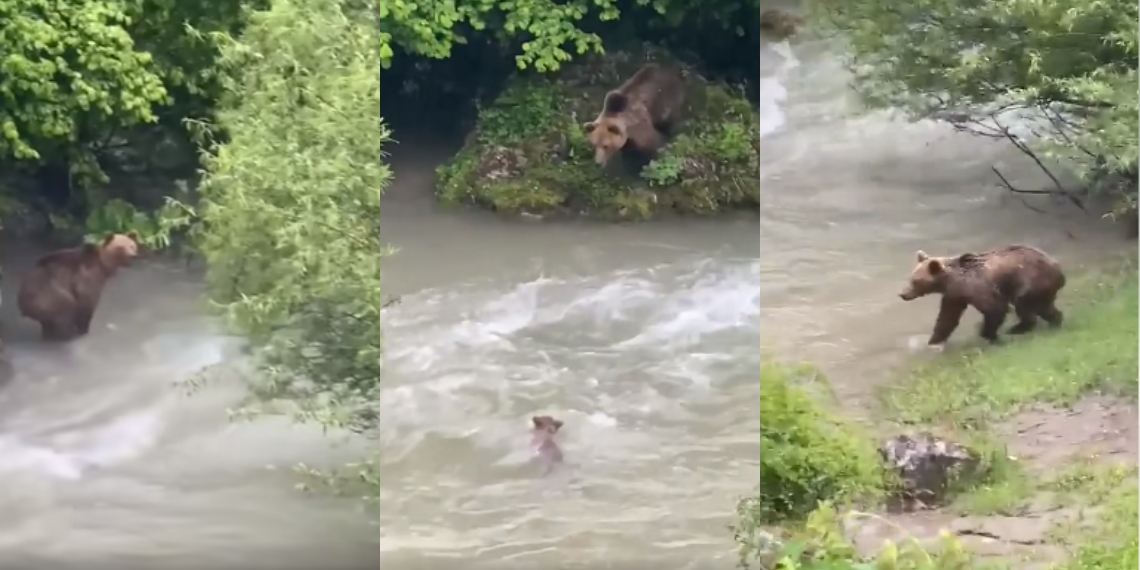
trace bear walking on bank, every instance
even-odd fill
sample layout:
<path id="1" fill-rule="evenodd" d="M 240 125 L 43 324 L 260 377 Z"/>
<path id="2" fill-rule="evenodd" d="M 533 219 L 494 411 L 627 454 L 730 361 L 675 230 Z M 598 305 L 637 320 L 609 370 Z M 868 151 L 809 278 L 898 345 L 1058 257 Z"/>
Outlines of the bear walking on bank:
<path id="1" fill-rule="evenodd" d="M 1022 334 L 1035 329 L 1039 317 L 1055 328 L 1062 324 L 1063 314 L 1055 305 L 1056 298 L 1066 281 L 1060 262 L 1040 250 L 1029 246 L 1014 245 L 982 253 L 967 253 L 954 257 L 933 257 L 920 250 L 916 254 L 917 262 L 907 286 L 899 295 L 906 302 L 931 294 L 942 295 L 940 310 L 928 345 L 942 345 L 956 329 L 967 307 L 972 306 L 984 315 L 980 336 L 991 342 L 998 341 L 998 333 L 1012 304 L 1019 321 L 1006 332 L 1010 334 Z"/>
<path id="2" fill-rule="evenodd" d="M 596 119 L 583 124 L 588 141 L 595 150 L 595 160 L 598 165 L 604 165 L 620 150 L 632 150 L 648 157 L 661 148 L 677 122 L 685 98 L 684 83 L 680 70 L 651 63 L 643 66 L 621 86 L 607 93 L 603 103 L 603 109 Z"/>
<path id="3" fill-rule="evenodd" d="M 137 255 L 138 248 L 136 232 L 124 234 L 109 234 L 98 244 L 85 244 L 79 247 L 55 251 L 41 258 L 22 281 L 18 296 L 18 304 L 21 315 L 40 323 L 44 340 L 69 340 L 88 333 L 91 320 L 99 302 L 104 285 L 121 267 L 128 266 Z"/>

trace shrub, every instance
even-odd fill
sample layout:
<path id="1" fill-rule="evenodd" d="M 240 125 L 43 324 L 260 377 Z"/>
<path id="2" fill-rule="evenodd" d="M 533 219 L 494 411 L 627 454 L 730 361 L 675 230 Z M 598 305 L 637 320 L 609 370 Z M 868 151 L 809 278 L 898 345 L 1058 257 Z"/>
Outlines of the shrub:
<path id="1" fill-rule="evenodd" d="M 876 497 L 882 493 L 884 480 L 878 457 L 870 439 L 861 436 L 853 427 L 825 413 L 823 406 L 812 398 L 811 384 L 820 385 L 823 377 L 812 367 L 767 363 L 761 367 L 760 438 L 760 482 L 755 494 L 740 501 L 737 506 L 738 522 L 733 528 L 742 560 L 754 558 L 770 550 L 771 536 L 765 527 L 783 522 L 801 520 L 826 500 L 855 501 Z"/>

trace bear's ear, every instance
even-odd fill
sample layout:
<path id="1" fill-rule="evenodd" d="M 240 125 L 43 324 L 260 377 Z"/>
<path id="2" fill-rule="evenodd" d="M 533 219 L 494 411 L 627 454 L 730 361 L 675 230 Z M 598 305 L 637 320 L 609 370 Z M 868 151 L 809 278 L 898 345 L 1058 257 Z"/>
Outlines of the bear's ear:
<path id="1" fill-rule="evenodd" d="M 940 260 L 936 259 L 931 259 L 927 266 L 928 271 L 930 275 L 938 275 L 944 271 L 944 265 Z"/>
<path id="2" fill-rule="evenodd" d="M 584 123 L 583 127 L 586 134 L 592 133 L 597 127 L 597 123 L 594 121 L 591 121 Z"/>
<path id="3" fill-rule="evenodd" d="M 628 107 L 629 101 L 626 95 L 618 91 L 612 91 L 606 94 L 603 106 L 603 113 L 616 114 L 625 111 Z"/>
<path id="4" fill-rule="evenodd" d="M 104 238 L 101 243 L 104 247 L 108 246 L 112 241 L 114 238 L 116 234 L 114 233 L 108 233 Z"/>
<path id="5" fill-rule="evenodd" d="M 553 425 L 555 429 L 555 431 L 557 431 L 563 426 L 563 422 L 559 420 L 553 420 Z"/>
<path id="6" fill-rule="evenodd" d="M 927 253 L 922 250 L 918 250 L 916 253 L 916 260 L 920 263 L 926 261 L 930 257 Z"/>
<path id="7" fill-rule="evenodd" d="M 541 418 L 537 416 L 533 416 L 532 419 L 533 426 L 536 428 L 540 428 L 542 424 Z"/>
<path id="8" fill-rule="evenodd" d="M 138 242 L 138 235 L 136 231 L 132 230 L 128 232 L 125 235 L 133 241 Z"/>

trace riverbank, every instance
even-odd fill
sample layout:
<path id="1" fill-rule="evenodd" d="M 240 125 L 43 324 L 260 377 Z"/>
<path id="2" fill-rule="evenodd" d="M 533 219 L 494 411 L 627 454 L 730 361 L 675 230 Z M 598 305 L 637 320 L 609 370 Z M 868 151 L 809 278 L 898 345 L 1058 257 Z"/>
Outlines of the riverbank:
<path id="1" fill-rule="evenodd" d="M 826 481 L 823 491 L 834 496 L 771 496 L 771 481 L 744 504 L 738 536 L 745 559 L 761 562 L 755 550 L 761 531 L 781 533 L 790 562 L 806 545 L 819 561 L 786 568 L 818 569 L 849 568 L 852 560 L 879 556 L 913 560 L 901 568 L 1053 568 L 1069 570 L 1133 568 L 1137 566 L 1137 264 L 1134 256 L 1072 278 L 1062 298 L 1067 320 L 1062 330 L 1045 330 L 992 347 L 959 349 L 911 367 L 881 393 L 880 418 L 886 434 L 927 431 L 964 444 L 982 456 L 982 468 L 941 508 L 894 515 L 861 513 L 857 508 L 874 513 L 889 483 L 867 475 L 879 468 L 872 437 L 833 415 L 803 413 L 795 425 L 779 414 L 762 416 L 762 472 L 792 480 Z M 788 384 L 792 393 L 815 393 L 802 382 L 802 369 L 770 366 L 761 384 Z M 815 499 L 832 499 L 845 506 L 836 510 L 826 506 L 802 518 Z M 773 399 L 761 392 L 771 405 L 787 405 L 785 394 Z M 806 442 L 794 455 L 787 451 Z M 793 437 L 775 434 L 793 430 Z"/>

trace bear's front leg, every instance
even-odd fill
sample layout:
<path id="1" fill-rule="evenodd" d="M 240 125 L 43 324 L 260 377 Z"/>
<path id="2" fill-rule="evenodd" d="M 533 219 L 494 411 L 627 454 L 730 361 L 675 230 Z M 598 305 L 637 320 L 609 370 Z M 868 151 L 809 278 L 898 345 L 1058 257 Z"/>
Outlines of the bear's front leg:
<path id="1" fill-rule="evenodd" d="M 959 325 L 961 318 L 968 306 L 967 302 L 954 298 L 943 296 L 941 301 L 940 310 L 931 336 L 927 345 L 941 345 L 946 342 Z"/>

